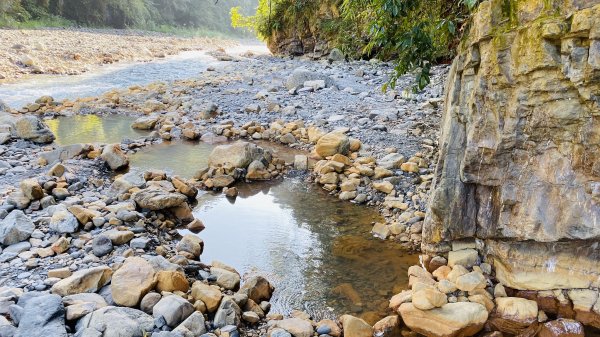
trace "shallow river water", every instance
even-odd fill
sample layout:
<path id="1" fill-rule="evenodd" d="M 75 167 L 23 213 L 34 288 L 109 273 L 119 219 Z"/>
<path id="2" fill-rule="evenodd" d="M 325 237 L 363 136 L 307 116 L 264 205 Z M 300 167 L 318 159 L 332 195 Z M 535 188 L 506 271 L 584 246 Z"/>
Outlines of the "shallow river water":
<path id="1" fill-rule="evenodd" d="M 300 177 L 287 177 L 282 181 L 238 184 L 239 196 L 235 199 L 230 199 L 219 193 L 201 192 L 195 212 L 196 216 L 204 222 L 206 229 L 198 235 L 206 242 L 202 260 L 209 263 L 218 260 L 233 266 L 245 276 L 263 274 L 275 285 L 276 291 L 273 300 L 273 309 L 277 312 L 287 313 L 294 309 L 304 309 L 316 318 L 330 317 L 349 312 L 361 315 L 371 322 L 384 314 L 390 296 L 407 286 L 407 268 L 418 262 L 417 256 L 406 252 L 398 245 L 373 238 L 370 232 L 373 222 L 384 221 L 375 209 L 340 201 L 316 186 L 306 182 Z M 62 145 L 78 143 L 118 142 L 126 138 L 134 139 L 149 134 L 129 128 L 134 117 L 113 115 L 104 117 L 90 116 L 63 117 L 46 122 L 58 138 L 56 142 Z M 208 157 L 215 145 L 197 142 L 162 142 L 142 149 L 130 156 L 131 167 L 140 170 L 159 169 L 188 178 L 207 164 Z M 260 145 L 267 148 L 289 163 L 299 151 L 261 141 Z"/>

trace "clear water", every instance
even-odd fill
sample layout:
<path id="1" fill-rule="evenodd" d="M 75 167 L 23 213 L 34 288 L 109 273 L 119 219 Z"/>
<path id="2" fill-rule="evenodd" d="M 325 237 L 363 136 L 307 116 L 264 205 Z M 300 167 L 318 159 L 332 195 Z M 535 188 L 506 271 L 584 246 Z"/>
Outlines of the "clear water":
<path id="1" fill-rule="evenodd" d="M 113 89 L 124 88 L 134 85 L 143 85 L 158 81 L 168 81 L 193 77 L 202 72 L 210 65 L 215 63 L 215 59 L 200 51 L 188 51 L 172 57 L 145 63 L 128 63 L 107 65 L 93 71 L 74 76 L 66 75 L 36 75 L 19 82 L 0 85 L 0 99 L 13 108 L 19 108 L 44 95 L 50 95 L 57 100 L 96 96 Z"/>
<path id="2" fill-rule="evenodd" d="M 317 319 L 325 317 L 333 318 L 343 313 L 354 313 L 373 323 L 384 316 L 389 298 L 396 292 L 407 287 L 407 267 L 418 263 L 418 256 L 406 252 L 400 245 L 373 238 L 370 232 L 373 222 L 383 220 L 376 210 L 340 201 L 328 195 L 321 189 L 298 178 L 289 178 L 279 182 L 238 184 L 239 196 L 234 200 L 219 194 L 206 193 L 200 196 L 195 215 L 204 222 L 206 229 L 198 235 L 205 241 L 205 250 L 201 257 L 204 262 L 218 260 L 231 265 L 246 277 L 256 274 L 264 275 L 275 285 L 276 291 L 272 303 L 274 312 L 287 313 L 294 309 L 305 310 Z M 182 234 L 189 233 L 183 229 Z"/>
<path id="3" fill-rule="evenodd" d="M 162 170 L 170 174 L 180 176 L 186 178 L 191 178 L 200 170 L 208 166 L 208 157 L 215 145 L 199 142 L 180 141 L 178 142 L 165 142 L 140 149 L 138 152 L 129 156 L 131 167 L 142 170 L 157 169 Z"/>
<path id="4" fill-rule="evenodd" d="M 45 122 L 56 137 L 55 142 L 59 145 L 68 145 L 80 143 L 120 143 L 124 138 L 135 139 L 148 135 L 148 131 L 135 130 L 131 128 L 131 124 L 137 118 L 128 116 L 118 115 L 98 116 L 92 115 L 76 115 L 78 116 L 62 117 L 46 120 Z"/>

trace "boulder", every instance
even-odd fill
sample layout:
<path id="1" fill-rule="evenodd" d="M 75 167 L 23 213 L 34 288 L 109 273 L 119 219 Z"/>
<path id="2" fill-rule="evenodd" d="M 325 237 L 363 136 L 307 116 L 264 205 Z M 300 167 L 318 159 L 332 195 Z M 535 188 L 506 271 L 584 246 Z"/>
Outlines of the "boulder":
<path id="1" fill-rule="evenodd" d="M 221 302 L 215 314 L 214 319 L 213 325 L 217 328 L 222 328 L 228 325 L 240 326 L 241 320 L 241 310 L 234 300 L 230 297 L 225 297 Z"/>
<path id="2" fill-rule="evenodd" d="M 472 336 L 481 331 L 488 317 L 488 313 L 485 307 L 481 304 L 468 302 L 460 302 L 456 303 L 448 303 L 441 307 L 426 311 L 417 309 L 412 303 L 405 303 L 400 306 L 398 310 L 405 324 L 413 331 L 428 337 L 463 337 Z"/>
<path id="3" fill-rule="evenodd" d="M 268 301 L 271 297 L 274 290 L 274 287 L 269 283 L 267 279 L 261 276 L 253 276 L 244 283 L 238 292 L 239 293 L 244 294 L 250 299 L 257 303 L 261 303 L 263 301 Z"/>
<path id="4" fill-rule="evenodd" d="M 17 330 L 14 337 L 47 337 L 45 336 L 67 337 L 67 333 L 64 320 L 65 310 L 60 296 L 56 295 L 42 295 L 30 299 L 24 306 Z"/>
<path id="5" fill-rule="evenodd" d="M 329 87 L 334 85 L 334 81 L 329 77 L 323 74 L 318 73 L 304 68 L 296 68 L 288 77 L 286 83 L 286 88 L 289 90 L 295 89 L 301 87 L 303 87 L 305 82 L 312 81 L 324 81 L 325 87 Z"/>
<path id="6" fill-rule="evenodd" d="M 203 313 L 197 312 L 193 312 L 189 317 L 173 330 L 174 333 L 179 333 L 186 337 L 195 337 L 200 336 L 206 333 L 206 329 L 204 317 Z"/>
<path id="7" fill-rule="evenodd" d="M 581 337 L 585 336 L 584 326 L 579 322 L 571 319 L 559 318 L 559 319 L 547 322 L 542 324 L 539 332 L 537 336 L 540 337 Z"/>
<path id="8" fill-rule="evenodd" d="M 180 253 L 186 253 L 192 257 L 190 258 L 198 258 L 202 254 L 204 246 L 204 242 L 197 235 L 191 234 L 186 234 L 180 241 L 176 246 L 176 250 Z"/>
<path id="9" fill-rule="evenodd" d="M 170 295 L 162 298 L 153 308 L 153 317 L 156 319 L 162 316 L 165 320 L 168 326 L 175 327 L 189 317 L 194 312 L 194 308 L 191 303 L 179 296 L 175 295 Z"/>
<path id="10" fill-rule="evenodd" d="M 87 269 L 78 270 L 70 276 L 54 284 L 51 289 L 52 293 L 64 296 L 72 295 L 82 293 L 91 293 L 96 292 L 105 285 L 110 282 L 112 275 L 112 269 L 107 266 L 100 266 Z"/>
<path id="11" fill-rule="evenodd" d="M 538 306 L 536 301 L 514 297 L 501 297 L 495 299 L 496 303 L 496 308 L 492 315 L 489 323 L 496 329 L 504 333 L 517 335 L 522 332 L 538 320 Z"/>
<path id="12" fill-rule="evenodd" d="M 56 137 L 53 134 L 41 120 L 34 116 L 25 116 L 18 119 L 15 123 L 15 132 L 17 137 L 32 141 L 36 143 L 52 143 Z"/>
<path id="13" fill-rule="evenodd" d="M 137 119 L 133 122 L 131 126 L 133 129 L 146 130 L 150 130 L 154 129 L 155 126 L 158 121 L 158 116 L 144 116 Z"/>
<path id="14" fill-rule="evenodd" d="M 135 187 L 139 188 L 143 188 L 146 183 L 141 173 L 133 171 L 120 176 L 115 179 L 111 185 L 109 191 L 110 195 L 118 196 L 129 191 L 131 189 Z"/>
<path id="15" fill-rule="evenodd" d="M 164 291 L 169 292 L 180 291 L 186 293 L 189 289 L 189 284 L 184 273 L 179 271 L 173 270 L 161 270 L 156 273 L 156 279 L 157 281 L 156 286 L 156 290 L 160 292 Z"/>
<path id="16" fill-rule="evenodd" d="M 286 318 L 288 319 L 269 321 L 268 323 L 271 329 L 275 328 L 279 328 L 283 329 L 288 332 L 294 337 L 313 337 L 313 326 L 309 321 L 298 318 Z"/>
<path id="17" fill-rule="evenodd" d="M 55 211 L 50 219 L 49 228 L 55 232 L 60 233 L 75 233 L 79 227 L 79 223 L 77 219 L 73 214 L 68 211 L 64 209 L 60 209 Z"/>
<path id="18" fill-rule="evenodd" d="M 222 298 L 222 294 L 218 287 L 208 285 L 200 281 L 193 282 L 191 294 L 195 300 L 200 300 L 205 303 L 208 311 L 213 312 L 218 308 Z"/>
<path id="19" fill-rule="evenodd" d="M 139 310 L 125 307 L 120 307 L 109 306 L 99 309 L 85 316 L 77 322 L 76 327 L 77 332 L 83 331 L 87 327 L 101 332 L 101 336 L 122 337 L 143 337 L 147 336 L 146 332 L 150 332 L 154 327 L 154 320 L 151 316 Z"/>
<path id="20" fill-rule="evenodd" d="M 374 336 L 383 337 L 392 337 L 401 336 L 400 327 L 400 319 L 398 315 L 391 315 L 393 316 L 388 316 L 382 319 L 376 323 L 373 327 Z"/>
<path id="21" fill-rule="evenodd" d="M 155 274 L 154 270 L 151 264 L 141 257 L 128 257 L 123 264 L 113 275 L 111 283 L 111 290 L 113 299 L 115 303 L 121 306 L 133 307 L 138 305 L 143 296 L 153 289 L 156 283 Z"/>
<path id="22" fill-rule="evenodd" d="M 39 184 L 37 180 L 38 179 L 33 178 L 31 179 L 26 179 L 21 181 L 20 183 L 20 187 L 22 191 L 25 196 L 26 197 L 31 200 L 36 200 L 40 199 L 44 197 L 44 192 L 42 188 Z"/>
<path id="23" fill-rule="evenodd" d="M 132 194 L 132 199 L 136 202 L 137 206 L 143 209 L 156 210 L 162 210 L 177 207 L 183 205 L 187 201 L 187 197 L 185 195 L 178 193 L 172 193 L 156 188 L 148 188 Z"/>
<path id="24" fill-rule="evenodd" d="M 217 276 L 216 283 L 220 286 L 228 290 L 234 290 L 238 288 L 240 284 L 240 276 L 236 273 L 225 269 L 213 267 L 210 270 L 211 274 Z"/>
<path id="25" fill-rule="evenodd" d="M 339 318 L 344 332 L 344 337 L 373 337 L 373 328 L 367 323 L 363 320 L 359 318 L 349 315 L 344 315 Z"/>
<path id="26" fill-rule="evenodd" d="M 323 158 L 334 155 L 339 153 L 344 155 L 348 153 L 350 144 L 349 139 L 346 135 L 340 132 L 331 132 L 319 138 L 315 147 L 316 154 Z"/>
<path id="27" fill-rule="evenodd" d="M 209 156 L 208 165 L 214 167 L 247 168 L 252 162 L 256 160 L 260 161 L 264 160 L 264 150 L 256 145 L 248 142 L 239 141 L 229 145 L 220 145 L 214 148 Z"/>
<path id="28" fill-rule="evenodd" d="M 7 246 L 10 245 L 27 240 L 31 235 L 35 229 L 35 226 L 30 218 L 21 211 L 19 210 L 14 210 L 0 221 L 0 244 Z"/>
<path id="29" fill-rule="evenodd" d="M 112 170 L 117 170 L 125 168 L 129 166 L 129 160 L 127 156 L 122 152 L 120 144 L 112 144 L 110 145 L 106 145 L 103 150 L 100 158 L 103 159 Z"/>

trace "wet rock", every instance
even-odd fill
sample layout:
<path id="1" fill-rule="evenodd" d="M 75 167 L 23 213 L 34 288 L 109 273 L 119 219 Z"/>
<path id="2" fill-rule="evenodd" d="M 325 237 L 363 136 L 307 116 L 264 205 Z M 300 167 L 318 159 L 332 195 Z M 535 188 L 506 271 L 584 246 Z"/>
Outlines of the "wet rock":
<path id="1" fill-rule="evenodd" d="M 381 337 L 392 337 L 401 335 L 400 328 L 400 319 L 398 315 L 391 315 L 393 316 L 388 316 L 382 319 L 376 323 L 373 327 L 373 332 L 374 336 Z"/>
<path id="2" fill-rule="evenodd" d="M 340 323 L 341 321 L 345 337 L 369 337 L 373 336 L 373 328 L 367 323 L 363 320 L 359 318 L 349 315 L 344 315 L 340 317 Z"/>
<path id="3" fill-rule="evenodd" d="M 105 146 L 100 157 L 103 159 L 112 170 L 118 170 L 129 166 L 129 160 L 122 150 L 120 144 L 112 144 Z"/>
<path id="4" fill-rule="evenodd" d="M 35 226 L 30 218 L 27 216 L 20 210 L 12 210 L 4 219 L 0 221 L 0 244 L 5 245 L 11 245 L 29 239 L 29 238 L 35 229 Z"/>
<path id="5" fill-rule="evenodd" d="M 109 306 L 97 310 L 85 316 L 77 322 L 76 329 L 79 332 L 89 327 L 100 332 L 105 336 L 126 337 L 145 337 L 144 333 L 152 331 L 154 327 L 154 321 L 152 317 L 139 310 L 125 307 L 117 307 Z"/>
<path id="6" fill-rule="evenodd" d="M 37 143 L 49 143 L 53 142 L 55 138 L 51 131 L 47 128 L 45 124 L 35 116 L 26 116 L 18 119 L 15 123 L 15 132 L 17 137 L 25 139 L 30 140 Z"/>
<path id="7" fill-rule="evenodd" d="M 488 313 L 486 309 L 483 305 L 477 303 L 463 302 L 457 303 L 449 303 L 439 308 L 425 311 L 417 309 L 412 303 L 405 303 L 400 306 L 398 310 L 404 322 L 411 330 L 428 337 L 449 336 L 472 336 L 481 331 L 488 317 Z"/>
<path id="8" fill-rule="evenodd" d="M 153 308 L 153 317 L 158 318 L 162 316 L 165 320 L 168 326 L 175 327 L 189 317 L 194 311 L 194 307 L 186 300 L 179 296 L 174 295 L 170 295 L 162 298 Z"/>
<path id="9" fill-rule="evenodd" d="M 172 193 L 159 189 L 152 188 L 148 188 L 133 194 L 132 198 L 140 208 L 152 210 L 162 210 L 170 208 L 177 207 L 183 205 L 187 201 L 187 197 L 185 195 L 178 193 Z"/>
<path id="10" fill-rule="evenodd" d="M 113 299 L 115 303 L 121 306 L 133 307 L 138 305 L 143 296 L 153 289 L 156 283 L 154 270 L 151 264 L 144 259 L 139 257 L 128 257 L 123 264 L 113 275 L 111 283 L 111 290 Z"/>
<path id="11" fill-rule="evenodd" d="M 92 292 L 96 292 L 102 287 L 110 282 L 113 270 L 106 266 L 100 266 L 92 268 L 79 270 L 70 276 L 54 284 L 51 289 L 52 293 L 62 296 L 72 295 L 81 293 Z"/>
<path id="12" fill-rule="evenodd" d="M 67 337 L 67 332 L 65 326 L 64 316 L 65 312 L 61 297 L 57 295 L 43 295 L 30 299 L 24 307 L 23 311 L 15 337 L 43 337 L 48 336 Z"/>

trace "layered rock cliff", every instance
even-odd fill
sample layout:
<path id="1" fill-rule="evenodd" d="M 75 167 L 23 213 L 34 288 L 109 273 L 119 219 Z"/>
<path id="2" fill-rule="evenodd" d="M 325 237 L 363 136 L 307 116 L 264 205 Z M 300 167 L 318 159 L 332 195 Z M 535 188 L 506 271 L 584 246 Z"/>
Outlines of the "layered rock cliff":
<path id="1" fill-rule="evenodd" d="M 459 56 L 454 60 L 446 89 L 446 100 L 435 185 L 423 231 L 424 251 L 441 253 L 450 250 L 450 241 L 477 237 L 481 254 L 494 265 L 497 279 L 510 288 L 525 290 L 545 290 L 600 287 L 600 128 L 600 0 L 488 0 L 481 3 L 475 14 L 467 36 L 459 49 Z"/>

